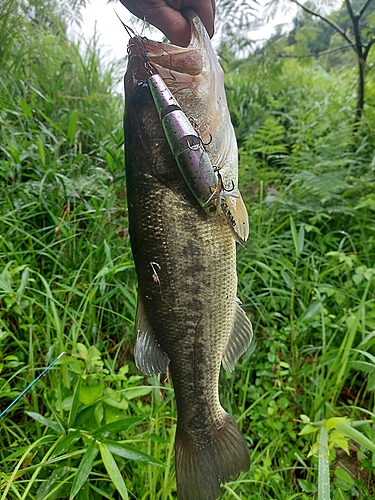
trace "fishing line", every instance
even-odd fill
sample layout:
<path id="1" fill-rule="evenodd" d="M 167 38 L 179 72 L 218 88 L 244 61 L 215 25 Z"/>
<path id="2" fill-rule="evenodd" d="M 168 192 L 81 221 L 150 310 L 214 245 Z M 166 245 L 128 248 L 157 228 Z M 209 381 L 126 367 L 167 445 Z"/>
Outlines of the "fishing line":
<path id="1" fill-rule="evenodd" d="M 46 367 L 34 381 L 29 384 L 17 397 L 0 415 L 0 420 L 5 417 L 14 406 L 20 401 L 22 397 L 26 395 L 39 380 L 44 377 L 47 373 L 55 364 L 60 358 L 66 354 L 66 352 L 62 352 L 58 357 L 53 360 L 51 364 Z"/>

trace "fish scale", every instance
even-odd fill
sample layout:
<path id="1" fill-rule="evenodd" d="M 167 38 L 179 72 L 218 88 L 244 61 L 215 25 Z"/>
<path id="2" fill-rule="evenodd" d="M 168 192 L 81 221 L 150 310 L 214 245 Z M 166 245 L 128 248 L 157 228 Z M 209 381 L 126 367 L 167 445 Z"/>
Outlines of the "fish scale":
<path id="1" fill-rule="evenodd" d="M 189 49 L 189 61 L 197 52 L 197 62 L 193 67 L 196 74 L 200 59 L 205 67 L 210 67 L 207 57 L 214 57 L 210 42 L 202 24 L 195 14 L 191 13 L 193 39 L 190 48 L 186 49 L 144 40 L 137 45 L 137 38 L 130 40 L 128 69 L 125 78 L 125 155 L 130 238 L 138 279 L 138 301 L 136 323 L 135 361 L 138 367 L 147 375 L 163 372 L 169 367 L 176 397 L 178 416 L 175 447 L 178 500 L 214 500 L 220 495 L 220 485 L 249 467 L 249 452 L 236 424 L 222 407 L 219 400 L 218 383 L 221 363 L 228 369 L 232 370 L 237 359 L 247 349 L 252 337 L 251 325 L 236 298 L 237 289 L 235 236 L 223 209 L 216 216 L 208 216 L 186 183 L 165 138 L 162 125 L 147 85 L 148 74 L 140 48 L 147 50 L 147 56 L 153 65 L 153 52 L 158 53 L 167 47 L 168 63 L 173 66 L 173 51 L 178 54 Z M 227 132 L 219 117 L 214 113 L 212 119 L 202 120 L 208 123 L 220 123 L 215 136 L 215 128 L 209 129 L 214 139 L 207 149 L 213 162 L 221 158 L 226 183 L 232 182 L 238 194 L 237 182 L 236 146 L 232 129 L 228 128 L 229 138 L 219 135 Z M 186 90 L 189 73 L 183 77 L 182 92 L 178 93 L 178 79 L 174 83 L 174 90 L 182 110 L 198 117 L 203 96 L 198 88 L 190 92 Z M 226 198 L 243 237 L 247 237 L 247 210 L 236 211 L 236 204 L 242 207 L 242 199 L 236 193 L 236 199 Z M 220 87 L 212 95 L 222 95 L 218 112 L 223 113 L 225 97 Z M 204 89 L 211 86 L 204 80 L 207 75 L 194 75 L 194 83 L 205 82 Z M 178 59 L 179 71 L 183 69 L 184 57 Z M 212 82 L 222 84 L 222 74 Z M 210 111 L 209 99 L 204 109 Z M 173 68 L 168 66 L 169 78 Z"/>

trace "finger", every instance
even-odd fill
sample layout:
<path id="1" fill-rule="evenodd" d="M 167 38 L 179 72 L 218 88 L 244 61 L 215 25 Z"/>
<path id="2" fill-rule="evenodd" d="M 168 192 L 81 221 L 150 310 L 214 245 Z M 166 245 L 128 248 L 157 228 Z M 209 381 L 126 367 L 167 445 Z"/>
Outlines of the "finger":
<path id="1" fill-rule="evenodd" d="M 146 19 L 162 31 L 171 42 L 171 43 L 182 46 L 186 46 L 190 43 L 191 31 L 190 23 L 181 13 L 181 12 L 165 5 L 156 12 L 150 13 L 146 15 Z"/>
<path id="2" fill-rule="evenodd" d="M 184 0 L 183 4 L 185 8 L 189 7 L 196 11 L 201 20 L 205 27 L 211 39 L 215 31 L 214 30 L 215 3 L 215 0 Z"/>
<path id="3" fill-rule="evenodd" d="M 132 13 L 141 19 L 144 19 L 162 31 L 169 40 L 174 44 L 182 46 L 187 46 L 190 41 L 190 32 L 191 34 L 190 23 L 183 16 L 180 11 L 167 4 L 163 1 L 155 1 L 151 2 L 146 0 L 140 0 L 136 1 L 132 0 L 120 0 L 123 5 Z M 175 1 L 171 3 L 177 7 L 181 7 L 181 1 Z"/>
<path id="4" fill-rule="evenodd" d="M 121 3 L 133 14 L 137 17 L 141 19 L 143 19 L 145 14 L 146 9 L 147 11 L 147 6 L 141 1 L 137 2 L 134 2 L 134 0 L 120 0 Z"/>

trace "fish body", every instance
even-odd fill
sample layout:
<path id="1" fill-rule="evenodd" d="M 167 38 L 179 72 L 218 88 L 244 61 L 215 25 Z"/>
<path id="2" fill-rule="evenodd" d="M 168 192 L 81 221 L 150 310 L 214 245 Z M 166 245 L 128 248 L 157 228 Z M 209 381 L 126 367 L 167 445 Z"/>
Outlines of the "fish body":
<path id="1" fill-rule="evenodd" d="M 227 370 L 232 370 L 239 356 L 247 349 L 252 337 L 251 326 L 236 297 L 237 287 L 235 239 L 246 240 L 248 233 L 247 213 L 238 190 L 237 171 L 237 149 L 226 103 L 221 69 L 211 46 L 209 38 L 198 16 L 191 11 L 192 40 L 187 48 L 154 42 L 138 37 L 130 39 L 128 68 L 125 77 L 125 154 L 130 238 L 138 279 L 138 302 L 136 320 L 135 360 L 138 367 L 147 375 L 166 372 L 168 367 L 173 381 L 178 413 L 175 449 L 178 500 L 215 500 L 220 494 L 220 485 L 249 467 L 249 454 L 246 443 L 233 420 L 221 406 L 218 391 L 218 381 L 221 362 Z M 223 208 L 213 217 L 207 214 L 183 176 L 169 145 L 148 84 L 150 65 L 163 79 L 206 146 L 212 165 L 218 166 L 223 187 L 232 186 L 233 196 L 225 198 L 228 212 Z"/>

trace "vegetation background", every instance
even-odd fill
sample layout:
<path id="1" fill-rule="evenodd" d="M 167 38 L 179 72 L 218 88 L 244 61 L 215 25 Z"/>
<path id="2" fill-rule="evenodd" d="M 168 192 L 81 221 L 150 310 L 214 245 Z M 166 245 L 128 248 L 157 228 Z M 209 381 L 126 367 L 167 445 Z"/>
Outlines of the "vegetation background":
<path id="1" fill-rule="evenodd" d="M 175 498 L 173 447 L 176 413 L 171 384 L 160 377 L 144 378 L 135 367 L 132 356 L 133 333 L 137 288 L 127 231 L 126 192 L 123 163 L 122 99 L 112 91 L 120 68 L 103 60 L 96 39 L 87 45 L 70 42 L 65 30 L 77 13 L 78 2 L 3 0 L 0 4 L 0 406 L 2 412 L 62 351 L 67 353 L 0 422 L 0 499 L 25 500 L 69 499 L 88 500 L 110 499 L 165 500 Z M 375 444 L 374 392 L 375 388 L 375 49 L 368 52 L 363 116 L 357 121 L 358 59 L 351 49 L 339 50 L 340 37 L 332 27 L 301 9 L 289 34 L 278 33 L 264 47 L 249 51 L 247 57 L 238 57 L 250 43 L 232 26 L 219 50 L 225 72 L 228 101 L 239 145 L 241 189 L 250 214 L 251 234 L 247 247 L 238 249 L 239 296 L 254 325 L 255 341 L 232 374 L 222 374 L 220 391 L 223 405 L 233 414 L 248 442 L 252 461 L 250 471 L 223 487 L 223 499 L 328 500 L 374 498 Z M 363 42 L 373 40 L 375 28 L 375 1 L 346 2 L 328 16 L 352 35 L 347 9 L 350 3 L 356 12 L 366 6 L 361 26 Z M 231 2 L 222 0 L 218 18 Z M 312 52 L 321 57 L 304 57 Z"/>

